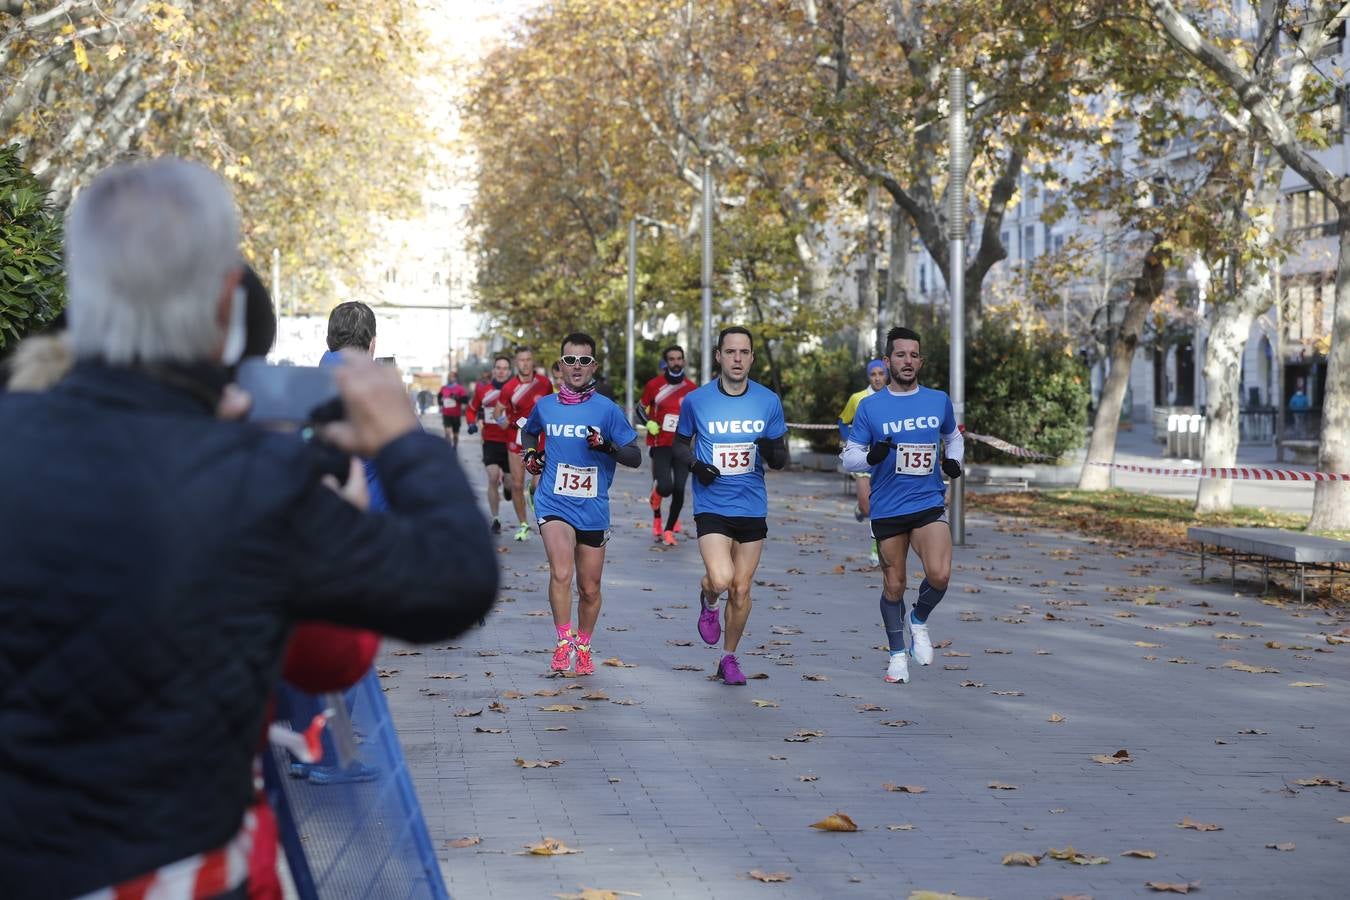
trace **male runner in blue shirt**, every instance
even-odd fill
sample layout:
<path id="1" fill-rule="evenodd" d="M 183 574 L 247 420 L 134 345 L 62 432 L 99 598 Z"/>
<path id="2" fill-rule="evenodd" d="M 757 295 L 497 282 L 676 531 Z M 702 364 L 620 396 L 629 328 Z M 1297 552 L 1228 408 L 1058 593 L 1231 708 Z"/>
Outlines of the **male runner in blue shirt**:
<path id="1" fill-rule="evenodd" d="M 590 643 L 601 608 L 601 583 L 610 523 L 608 492 L 617 463 L 636 468 L 642 459 L 635 431 L 615 402 L 595 392 L 595 340 L 585 333 L 571 333 L 562 341 L 560 365 L 562 380 L 560 392 L 539 397 L 521 430 L 522 464 L 539 481 L 533 503 L 550 568 L 549 598 L 558 638 L 551 667 L 554 672 L 566 672 L 574 664 L 578 676 L 595 672 Z M 576 631 L 571 626 L 571 591 L 574 574 L 579 598 Z M 539 435 L 546 437 L 543 453 L 539 449 Z"/>
<path id="2" fill-rule="evenodd" d="M 888 331 L 886 346 L 891 385 L 860 401 L 842 457 L 846 472 L 871 471 L 871 518 L 873 534 L 879 545 L 884 584 L 880 605 L 891 654 L 885 681 L 906 683 L 910 680 L 905 652 L 905 563 L 911 545 L 923 564 L 924 576 L 909 621 L 913 657 L 922 667 L 932 663 L 933 649 L 926 621 L 947 590 L 951 570 L 952 543 L 946 517 L 944 473 L 954 480 L 962 475 L 963 442 L 950 399 L 944 392 L 919 386 L 918 377 L 923 365 L 919 334 L 899 326 Z"/>
<path id="3" fill-rule="evenodd" d="M 719 596 L 728 591 L 723 655 L 716 674 L 729 686 L 747 683 L 734 655 L 751 611 L 750 589 L 766 537 L 767 496 L 764 479 L 764 463 L 779 470 L 788 462 L 784 411 L 777 394 L 748 378 L 754 357 L 752 334 L 740 325 L 720 331 L 715 356 L 721 375 L 688 394 L 681 409 L 674 445 L 677 460 L 688 467 L 695 480 L 693 494 L 699 549 L 707 571 L 701 582 L 698 632 L 707 644 L 715 644 L 723 632 L 718 615 Z"/>

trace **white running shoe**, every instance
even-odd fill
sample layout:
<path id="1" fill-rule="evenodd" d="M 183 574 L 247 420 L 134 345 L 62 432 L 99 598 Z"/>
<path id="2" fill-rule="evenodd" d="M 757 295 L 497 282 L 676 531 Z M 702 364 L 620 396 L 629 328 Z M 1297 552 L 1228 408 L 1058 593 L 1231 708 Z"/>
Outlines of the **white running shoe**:
<path id="1" fill-rule="evenodd" d="M 885 677 L 885 681 L 889 683 L 908 683 L 910 679 L 906 651 L 901 651 L 890 654 L 890 659 Z"/>
<path id="2" fill-rule="evenodd" d="M 911 637 L 911 651 L 916 661 L 922 666 L 930 665 L 933 659 L 933 646 L 930 639 L 928 626 L 915 622 L 911 611 L 909 618 Z"/>

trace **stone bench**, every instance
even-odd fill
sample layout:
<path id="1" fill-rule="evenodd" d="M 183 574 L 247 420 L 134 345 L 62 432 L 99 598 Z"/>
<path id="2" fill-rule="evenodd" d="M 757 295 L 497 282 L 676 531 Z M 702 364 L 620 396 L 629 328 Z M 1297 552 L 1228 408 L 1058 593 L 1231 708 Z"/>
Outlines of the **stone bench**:
<path id="1" fill-rule="evenodd" d="M 981 465 L 971 465 L 967 471 L 968 478 L 975 482 L 991 487 L 1017 488 L 1022 491 L 1028 490 L 1030 482 L 1036 480 L 1037 472 L 1033 467 L 1021 466 Z"/>

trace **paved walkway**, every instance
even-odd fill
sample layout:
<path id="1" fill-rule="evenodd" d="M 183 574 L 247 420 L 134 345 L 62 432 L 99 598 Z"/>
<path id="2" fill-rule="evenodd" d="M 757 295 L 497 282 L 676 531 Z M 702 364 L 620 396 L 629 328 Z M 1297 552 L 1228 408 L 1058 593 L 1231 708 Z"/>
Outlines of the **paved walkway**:
<path id="1" fill-rule="evenodd" d="M 544 677 L 554 637 L 545 597 L 546 567 L 540 541 L 499 543 L 505 588 L 488 625 L 450 646 L 411 654 L 389 645 L 381 657 L 390 699 L 452 896 L 464 898 L 545 898 L 585 886 L 635 892 L 646 898 L 892 898 L 920 889 L 991 898 L 1147 895 L 1146 882 L 1198 882 L 1202 897 L 1340 897 L 1350 876 L 1350 794 L 1298 781 L 1350 779 L 1350 646 L 1330 646 L 1326 635 L 1350 623 L 1318 609 L 1262 604 L 1253 585 L 1197 584 L 1197 560 L 972 518 L 968 546 L 957 551 L 952 588 L 931 621 L 934 641 L 951 641 L 908 685 L 886 685 L 877 600 L 880 581 L 837 475 L 771 473 L 771 524 L 741 666 L 759 679 L 734 689 L 709 680 L 719 656 L 695 634 L 698 553 L 692 540 L 670 550 L 650 545 L 645 470 L 619 474 L 597 657 L 624 661 L 583 680 Z M 1036 868 L 1001 866 L 1004 854 L 1071 847 L 1110 863 L 1087 866 L 1044 858 Z M 516 855 L 547 836 L 583 852 L 553 857 Z M 839 810 L 853 818 L 857 833 L 827 833 L 808 826 Z M 475 482 L 482 479 L 477 441 L 460 449 Z M 563 761 L 553 768 L 519 768 L 515 758 Z M 790 881 L 759 884 L 749 871 L 788 874 Z M 455 849 L 446 842 L 469 835 L 482 843 Z M 578 712 L 544 712 L 551 703 L 581 706 Z M 1128 763 L 1095 763 L 1125 749 Z M 1122 857 L 1129 850 L 1152 850 L 1156 859 Z M 1186 819 L 1223 830 L 1179 829 Z M 923 788 L 920 793 L 888 791 L 885 784 Z M 909 601 L 920 577 L 914 560 Z"/>

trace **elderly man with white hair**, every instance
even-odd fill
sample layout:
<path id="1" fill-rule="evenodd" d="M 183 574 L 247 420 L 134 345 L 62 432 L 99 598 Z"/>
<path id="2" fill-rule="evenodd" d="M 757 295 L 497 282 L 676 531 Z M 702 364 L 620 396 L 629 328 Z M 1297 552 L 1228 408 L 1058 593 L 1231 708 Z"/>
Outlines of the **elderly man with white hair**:
<path id="1" fill-rule="evenodd" d="M 327 475 L 310 444 L 237 420 L 248 399 L 227 384 L 227 369 L 243 348 L 238 219 L 226 185 L 205 166 L 167 159 L 106 170 L 80 194 L 66 222 L 71 372 L 46 393 L 0 394 L 0 468 L 7 473 L 0 541 L 0 894 L 20 900 L 85 896 L 244 897 L 253 799 L 251 765 L 290 628 L 298 620 L 320 620 L 371 629 L 415 642 L 441 641 L 472 626 L 490 607 L 499 582 L 488 531 L 450 446 L 419 429 L 395 371 L 353 357 L 336 372 L 346 420 L 327 427 L 325 439 L 347 453 L 375 460 L 391 510 L 376 516 L 360 508 L 361 471 L 343 487 Z"/>

